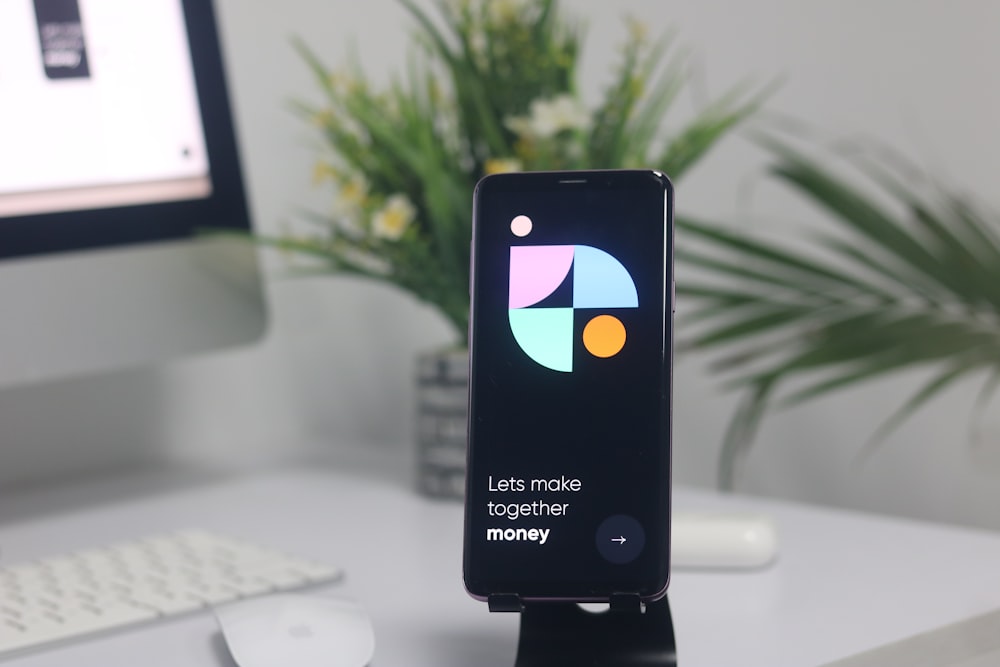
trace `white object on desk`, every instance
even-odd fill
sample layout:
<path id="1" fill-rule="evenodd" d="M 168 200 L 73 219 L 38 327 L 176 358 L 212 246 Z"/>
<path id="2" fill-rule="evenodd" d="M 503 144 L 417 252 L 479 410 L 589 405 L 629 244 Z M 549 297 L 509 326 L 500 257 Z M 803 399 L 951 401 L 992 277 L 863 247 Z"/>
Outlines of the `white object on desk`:
<path id="1" fill-rule="evenodd" d="M 67 554 L 0 568 L 0 657 L 14 652 L 197 610 L 216 603 L 338 579 L 342 574 L 339 569 L 292 556 L 268 548 L 202 531 L 189 530 Z"/>
<path id="2" fill-rule="evenodd" d="M 375 649 L 374 631 L 367 613 L 356 603 L 343 599 L 313 597 L 302 595 L 272 595 L 223 605 L 214 611 L 231 654 L 239 667 L 274 667 L 280 665 L 299 667 L 364 667 L 370 663 Z"/>
<path id="3" fill-rule="evenodd" d="M 671 568 L 756 569 L 770 565 L 777 558 L 778 546 L 777 530 L 772 519 L 760 513 L 707 511 L 681 511 L 673 513 L 671 520 Z"/>

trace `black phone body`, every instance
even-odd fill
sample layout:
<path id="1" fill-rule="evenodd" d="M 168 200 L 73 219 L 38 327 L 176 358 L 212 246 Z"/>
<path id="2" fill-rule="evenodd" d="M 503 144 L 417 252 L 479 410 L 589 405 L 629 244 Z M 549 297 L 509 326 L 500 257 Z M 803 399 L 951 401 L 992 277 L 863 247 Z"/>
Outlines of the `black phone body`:
<path id="1" fill-rule="evenodd" d="M 607 600 L 614 594 L 637 595 L 646 602 L 664 596 L 669 578 L 672 325 L 673 189 L 667 177 L 653 170 L 504 173 L 482 179 L 475 190 L 471 282 L 469 441 L 463 570 L 466 588 L 473 597 L 516 596 L 523 600 Z"/>

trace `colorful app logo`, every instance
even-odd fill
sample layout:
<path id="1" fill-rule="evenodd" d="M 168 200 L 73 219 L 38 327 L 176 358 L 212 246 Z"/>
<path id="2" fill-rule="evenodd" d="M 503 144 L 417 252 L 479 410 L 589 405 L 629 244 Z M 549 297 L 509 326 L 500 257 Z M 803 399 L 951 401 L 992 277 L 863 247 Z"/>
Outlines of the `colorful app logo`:
<path id="1" fill-rule="evenodd" d="M 509 321 L 515 341 L 529 357 L 544 367 L 561 372 L 572 372 L 574 352 L 574 314 L 577 309 L 613 309 L 638 307 L 637 289 L 627 269 L 612 255 L 600 249 L 585 245 L 518 245 L 510 247 Z M 624 348 L 627 330 L 621 320 L 611 314 L 597 314 L 585 324 L 582 333 L 583 347 L 596 358 L 612 358 Z M 516 236 L 523 237 L 530 233 L 532 224 L 526 216 L 518 216 L 511 222 L 511 230 Z"/>

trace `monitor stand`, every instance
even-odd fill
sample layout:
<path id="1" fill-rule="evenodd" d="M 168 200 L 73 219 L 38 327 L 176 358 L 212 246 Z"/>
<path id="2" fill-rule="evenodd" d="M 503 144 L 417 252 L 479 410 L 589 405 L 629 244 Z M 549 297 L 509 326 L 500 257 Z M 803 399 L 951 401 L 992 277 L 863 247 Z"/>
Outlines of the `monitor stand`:
<path id="1" fill-rule="evenodd" d="M 521 614 L 519 643 L 514 667 L 579 667 L 586 664 L 595 667 L 676 667 L 676 647 L 671 614 L 667 598 L 643 605 L 634 596 L 623 596 L 620 600 L 613 599 L 609 610 L 594 614 L 571 602 L 548 603 L 524 602 L 519 604 Z M 491 599 L 491 611 L 517 611 L 502 604 L 494 606 Z"/>

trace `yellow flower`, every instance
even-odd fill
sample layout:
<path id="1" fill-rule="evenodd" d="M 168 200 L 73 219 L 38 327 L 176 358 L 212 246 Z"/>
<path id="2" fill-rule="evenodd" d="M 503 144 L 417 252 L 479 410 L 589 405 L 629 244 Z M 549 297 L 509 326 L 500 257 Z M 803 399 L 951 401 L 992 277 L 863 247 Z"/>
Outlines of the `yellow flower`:
<path id="1" fill-rule="evenodd" d="M 316 126 L 320 128 L 325 128 L 334 120 L 334 115 L 332 111 L 328 109 L 314 113 L 311 118 L 311 122 Z"/>
<path id="2" fill-rule="evenodd" d="M 453 16 L 462 16 L 469 8 L 470 4 L 470 0 L 446 0 L 445 5 L 446 10 Z"/>
<path id="3" fill-rule="evenodd" d="M 645 42 L 648 36 L 648 28 L 644 23 L 633 17 L 627 17 L 626 20 L 627 28 L 631 42 L 640 43 Z"/>
<path id="4" fill-rule="evenodd" d="M 628 85 L 630 94 L 637 98 L 641 97 L 643 95 L 645 88 L 645 83 L 643 78 L 638 76 L 632 76 L 628 81 Z"/>
<path id="5" fill-rule="evenodd" d="M 519 156 L 524 163 L 532 163 L 537 157 L 537 148 L 535 143 L 530 137 L 522 136 L 515 142 L 514 149 L 515 154 Z"/>
<path id="6" fill-rule="evenodd" d="M 367 194 L 368 186 L 367 182 L 363 176 L 356 174 L 341 186 L 340 197 L 343 201 L 356 205 L 362 205 Z"/>
<path id="7" fill-rule="evenodd" d="M 345 70 L 341 69 L 339 70 L 331 71 L 328 75 L 329 82 L 335 94 L 339 96 L 344 96 L 352 93 L 358 90 L 362 83 L 352 74 Z"/>
<path id="8" fill-rule="evenodd" d="M 384 207 L 374 214 L 372 221 L 372 231 L 377 238 L 395 241 L 400 239 L 415 217 L 416 209 L 407 197 L 402 194 L 396 194 L 388 198 Z"/>
<path id="9" fill-rule="evenodd" d="M 355 212 L 363 205 L 367 197 L 368 191 L 368 184 L 365 178 L 359 174 L 354 174 L 346 181 L 341 183 L 336 204 L 337 211 L 347 214 Z"/>
<path id="10" fill-rule="evenodd" d="M 315 164 L 313 170 L 313 185 L 318 185 L 329 179 L 333 179 L 337 178 L 338 174 L 337 170 L 330 164 L 322 160 L 318 160 Z"/>
<path id="11" fill-rule="evenodd" d="M 515 158 L 492 158 L 485 161 L 484 170 L 487 175 L 522 171 L 522 165 L 520 161 Z"/>
<path id="12" fill-rule="evenodd" d="M 491 0 L 488 4 L 490 22 L 501 25 L 514 22 L 525 8 L 526 4 L 525 0 Z"/>

